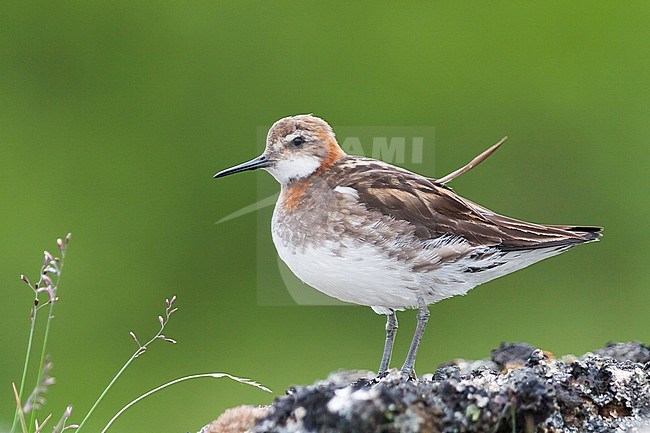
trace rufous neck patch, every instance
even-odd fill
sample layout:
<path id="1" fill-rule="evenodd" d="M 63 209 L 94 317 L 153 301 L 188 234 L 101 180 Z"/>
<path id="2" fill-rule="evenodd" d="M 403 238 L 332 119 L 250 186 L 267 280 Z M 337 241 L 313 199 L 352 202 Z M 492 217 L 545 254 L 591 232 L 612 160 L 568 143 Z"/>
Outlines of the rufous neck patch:
<path id="1" fill-rule="evenodd" d="M 285 209 L 295 209 L 301 201 L 307 189 L 309 182 L 305 179 L 301 179 L 292 181 L 283 191 L 281 197 L 281 206 Z"/>
<path id="2" fill-rule="evenodd" d="M 327 137 L 326 139 L 328 152 L 326 157 L 322 161 L 320 166 L 315 173 L 322 173 L 330 169 L 338 159 L 342 158 L 346 155 L 333 138 Z"/>

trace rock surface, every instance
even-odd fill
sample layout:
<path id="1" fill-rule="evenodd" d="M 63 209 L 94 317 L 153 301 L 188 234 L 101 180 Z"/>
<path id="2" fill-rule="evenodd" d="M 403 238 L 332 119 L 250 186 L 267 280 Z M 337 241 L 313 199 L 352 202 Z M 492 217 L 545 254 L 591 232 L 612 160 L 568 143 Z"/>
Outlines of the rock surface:
<path id="1" fill-rule="evenodd" d="M 650 347 L 637 343 L 610 343 L 604 348 L 580 357 L 566 356 L 560 359 L 524 343 L 504 343 L 491 353 L 491 358 L 477 361 L 456 360 L 414 381 L 405 381 L 397 370 L 391 370 L 386 377 L 377 380 L 373 373 L 344 371 L 333 373 L 326 379 L 309 386 L 302 386 L 290 389 L 285 396 L 277 398 L 259 417 L 248 422 L 250 431 L 255 433 L 326 432 L 398 432 L 402 433 L 509 432 L 650 432 L 642 424 L 650 415 Z"/>

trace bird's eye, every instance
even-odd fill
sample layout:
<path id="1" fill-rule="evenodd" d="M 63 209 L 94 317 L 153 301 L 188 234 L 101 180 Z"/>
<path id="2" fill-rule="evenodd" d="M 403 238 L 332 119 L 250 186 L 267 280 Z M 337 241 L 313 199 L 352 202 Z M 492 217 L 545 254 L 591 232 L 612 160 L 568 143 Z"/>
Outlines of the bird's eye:
<path id="1" fill-rule="evenodd" d="M 300 137 L 296 137 L 291 141 L 291 145 L 294 147 L 300 147 L 305 141 L 304 139 Z"/>

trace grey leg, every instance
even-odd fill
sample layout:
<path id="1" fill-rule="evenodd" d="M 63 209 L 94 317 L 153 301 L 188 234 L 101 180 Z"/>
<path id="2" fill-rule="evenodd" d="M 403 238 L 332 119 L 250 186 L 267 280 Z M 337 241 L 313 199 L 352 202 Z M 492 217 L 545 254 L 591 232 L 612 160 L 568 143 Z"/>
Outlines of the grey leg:
<path id="1" fill-rule="evenodd" d="M 429 311 L 426 304 L 422 299 L 418 299 L 418 313 L 417 317 L 418 321 L 415 333 L 412 340 L 406 359 L 401 370 L 403 375 L 413 378 L 415 378 L 414 364 L 420 342 L 430 315 Z"/>
<path id="2" fill-rule="evenodd" d="M 386 337 L 384 349 L 382 359 L 379 368 L 378 375 L 382 375 L 388 370 L 391 358 L 395 336 L 398 328 L 398 324 L 395 311 L 391 309 L 391 313 L 387 315 L 386 328 Z"/>

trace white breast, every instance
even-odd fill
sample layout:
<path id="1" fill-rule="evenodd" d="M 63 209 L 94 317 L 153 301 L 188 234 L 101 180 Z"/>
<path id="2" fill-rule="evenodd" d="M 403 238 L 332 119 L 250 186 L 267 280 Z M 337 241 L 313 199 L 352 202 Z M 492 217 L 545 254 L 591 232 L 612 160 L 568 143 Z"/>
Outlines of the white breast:
<path id="1" fill-rule="evenodd" d="M 343 301 L 368 306 L 379 306 L 400 309 L 417 306 L 416 290 L 409 287 L 416 287 L 414 277 L 405 264 L 383 256 L 370 245 L 362 245 L 352 248 L 340 248 L 341 243 L 333 244 L 330 240 L 319 246 L 311 246 L 303 249 L 287 246 L 274 232 L 273 239 L 279 255 L 296 276 L 305 283 L 326 294 Z"/>

